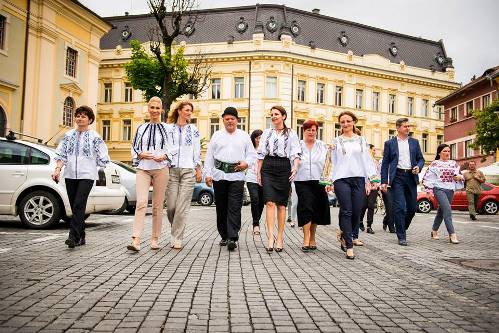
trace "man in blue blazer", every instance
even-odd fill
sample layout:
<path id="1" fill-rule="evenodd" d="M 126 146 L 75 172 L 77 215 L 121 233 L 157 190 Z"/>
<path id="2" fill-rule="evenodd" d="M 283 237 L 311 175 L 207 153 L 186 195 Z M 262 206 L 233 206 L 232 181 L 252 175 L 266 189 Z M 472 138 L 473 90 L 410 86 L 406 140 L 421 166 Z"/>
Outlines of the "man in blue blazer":
<path id="1" fill-rule="evenodd" d="M 399 245 L 407 246 L 406 232 L 416 212 L 417 198 L 417 185 L 419 182 L 418 174 L 422 170 L 425 161 L 420 148 L 418 140 L 409 137 L 410 126 L 408 118 L 401 118 L 396 121 L 397 136 L 386 141 L 384 145 L 383 157 L 381 169 L 381 190 L 386 192 L 388 184 L 391 186 L 390 193 L 393 199 L 393 216 L 397 234 Z"/>

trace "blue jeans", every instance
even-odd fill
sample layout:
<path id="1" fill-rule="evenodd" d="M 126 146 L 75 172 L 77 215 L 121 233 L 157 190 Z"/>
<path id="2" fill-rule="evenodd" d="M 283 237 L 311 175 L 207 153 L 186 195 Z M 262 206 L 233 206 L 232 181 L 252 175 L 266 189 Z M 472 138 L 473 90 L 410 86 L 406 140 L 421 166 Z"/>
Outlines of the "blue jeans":
<path id="1" fill-rule="evenodd" d="M 412 173 L 408 172 L 409 173 L 397 173 L 392 183 L 390 192 L 393 200 L 393 217 L 397 235 L 399 240 L 406 240 L 406 232 L 416 212 L 417 198 L 417 185 L 414 180 Z"/>
<path id="2" fill-rule="evenodd" d="M 440 188 L 433 188 L 433 192 L 439 206 L 434 221 L 432 229 L 434 231 L 438 231 L 439 228 L 443 219 L 444 221 L 449 235 L 455 233 L 452 221 L 452 215 L 451 204 L 454 193 L 454 191 L 452 190 Z"/>
<path id="3" fill-rule="evenodd" d="M 353 248 L 352 237 L 352 231 L 358 229 L 361 210 L 364 204 L 365 190 L 365 178 L 361 177 L 350 177 L 336 180 L 334 183 L 334 190 L 340 207 L 339 214 L 339 225 L 342 232 L 347 248 Z"/>

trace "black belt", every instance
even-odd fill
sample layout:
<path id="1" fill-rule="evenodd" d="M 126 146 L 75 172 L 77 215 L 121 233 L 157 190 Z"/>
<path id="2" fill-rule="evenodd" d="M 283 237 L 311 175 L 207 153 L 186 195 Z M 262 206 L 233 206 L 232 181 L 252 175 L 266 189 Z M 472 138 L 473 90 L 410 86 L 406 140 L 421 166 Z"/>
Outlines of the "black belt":
<path id="1" fill-rule="evenodd" d="M 412 173 L 412 169 L 403 169 L 397 168 L 397 170 L 396 170 L 398 174 L 401 174 Z"/>
<path id="2" fill-rule="evenodd" d="M 215 168 L 222 171 L 226 173 L 231 173 L 240 172 L 236 170 L 235 171 L 235 167 L 239 165 L 239 163 L 231 163 L 220 161 L 215 159 Z"/>

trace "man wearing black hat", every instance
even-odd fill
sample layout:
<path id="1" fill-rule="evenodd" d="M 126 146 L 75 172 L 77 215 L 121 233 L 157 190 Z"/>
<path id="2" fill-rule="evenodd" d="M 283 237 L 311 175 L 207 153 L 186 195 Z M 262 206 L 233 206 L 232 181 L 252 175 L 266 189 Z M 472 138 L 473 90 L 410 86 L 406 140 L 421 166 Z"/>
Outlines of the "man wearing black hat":
<path id="1" fill-rule="evenodd" d="M 239 118 L 237 110 L 233 107 L 227 107 L 222 114 L 224 128 L 214 133 L 209 143 L 206 156 L 204 172 L 206 184 L 214 187 L 217 218 L 217 225 L 218 231 L 222 239 L 220 242 L 221 247 L 227 245 L 229 251 L 234 250 L 237 246 L 238 237 L 241 224 L 241 212 L 243 200 L 244 182 L 245 175 L 244 171 L 252 161 L 256 160 L 256 152 L 249 136 L 247 133 L 237 128 Z"/>

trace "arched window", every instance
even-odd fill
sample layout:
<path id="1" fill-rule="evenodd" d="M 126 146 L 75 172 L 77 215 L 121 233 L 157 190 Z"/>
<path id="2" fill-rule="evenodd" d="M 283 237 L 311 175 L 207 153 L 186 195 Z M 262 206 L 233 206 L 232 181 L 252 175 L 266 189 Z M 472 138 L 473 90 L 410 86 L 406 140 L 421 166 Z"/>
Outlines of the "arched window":
<path id="1" fill-rule="evenodd" d="M 63 125 L 65 126 L 72 127 L 73 125 L 73 116 L 75 105 L 73 98 L 67 96 L 64 102 L 63 117 Z"/>

